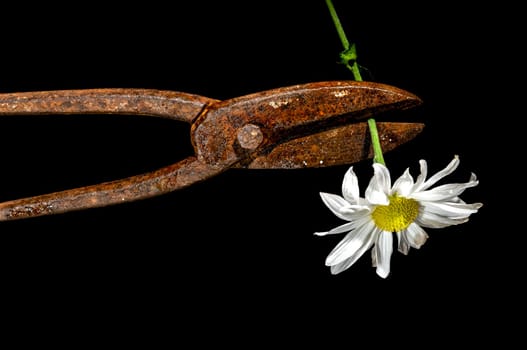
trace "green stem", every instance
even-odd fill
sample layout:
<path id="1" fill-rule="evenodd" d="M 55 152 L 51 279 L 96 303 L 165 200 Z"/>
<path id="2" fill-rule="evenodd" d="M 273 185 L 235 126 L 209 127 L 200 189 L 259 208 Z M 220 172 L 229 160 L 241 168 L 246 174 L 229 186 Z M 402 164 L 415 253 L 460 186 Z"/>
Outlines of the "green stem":
<path id="1" fill-rule="evenodd" d="M 326 0 L 326 4 L 329 10 L 330 14 L 335 26 L 340 39 L 344 48 L 344 50 L 349 50 L 350 46 L 349 42 L 344 31 L 339 18 L 333 5 L 332 0 Z"/>
<path id="2" fill-rule="evenodd" d="M 386 165 L 383 156 L 382 150 L 378 133 L 376 126 L 375 120 L 373 118 L 369 118 L 371 119 L 368 119 L 368 124 L 370 132 L 374 156 L 373 158 L 374 162 Z"/>
<path id="3" fill-rule="evenodd" d="M 351 66 L 349 63 L 346 63 L 345 65 L 352 73 L 354 77 L 354 80 L 359 81 L 363 81 L 361 76 L 359 67 L 357 63 L 358 62 L 354 62 Z"/>
<path id="4" fill-rule="evenodd" d="M 339 37 L 344 49 L 340 54 L 341 61 L 352 73 L 356 81 L 363 81 L 357 61 L 357 56 L 355 44 L 350 45 L 342 25 L 331 0 L 326 0 L 326 4 L 328 8 Z M 368 122 L 371 138 L 374 155 L 373 161 L 385 165 L 381 146 L 375 120 L 374 118 L 370 118 Z"/>
<path id="5" fill-rule="evenodd" d="M 342 25 L 331 0 L 326 0 L 326 3 L 339 37 L 344 49 L 340 54 L 341 63 L 343 63 L 352 73 L 356 81 L 363 81 L 360 71 L 359 66 L 357 62 L 357 56 L 355 44 L 350 45 Z"/>

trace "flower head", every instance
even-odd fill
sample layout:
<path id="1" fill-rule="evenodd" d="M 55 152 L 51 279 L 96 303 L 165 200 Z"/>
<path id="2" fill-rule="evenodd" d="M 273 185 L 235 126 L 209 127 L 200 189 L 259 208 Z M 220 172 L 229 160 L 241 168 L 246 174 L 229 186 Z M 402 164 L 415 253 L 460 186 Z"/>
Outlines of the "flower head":
<path id="1" fill-rule="evenodd" d="M 427 179 L 427 164 L 425 160 L 420 160 L 420 174 L 414 182 L 408 168 L 392 185 L 389 171 L 383 164 L 373 163 L 374 173 L 365 192 L 365 198 L 359 196 L 358 179 L 351 166 L 344 177 L 342 188 L 342 196 L 320 192 L 321 197 L 326 206 L 338 217 L 349 222 L 328 231 L 314 233 L 320 236 L 348 232 L 345 236 L 330 253 L 326 260 L 326 265 L 330 267 L 333 274 L 340 273 L 354 264 L 368 249 L 372 248 L 372 261 L 378 275 L 383 278 L 387 277 L 390 271 L 390 260 L 393 248 L 393 232 L 397 236 L 398 250 L 406 255 L 411 247 L 420 248 L 429 237 L 423 228 L 440 228 L 467 222 L 471 214 L 476 213 L 483 204 L 479 203 L 467 204 L 458 197 L 465 189 L 476 186 L 478 182 L 476 175 L 472 173 L 468 182 L 447 184 L 431 188 L 437 182 L 454 171 L 459 166 L 459 159 L 456 155 L 453 160 L 442 170 Z"/>

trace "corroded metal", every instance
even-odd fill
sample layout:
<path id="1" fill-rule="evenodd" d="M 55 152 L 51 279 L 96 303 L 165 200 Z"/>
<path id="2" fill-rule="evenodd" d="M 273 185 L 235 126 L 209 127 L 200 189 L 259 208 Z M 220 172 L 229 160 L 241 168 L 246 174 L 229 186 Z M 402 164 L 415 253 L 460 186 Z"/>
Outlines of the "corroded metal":
<path id="1" fill-rule="evenodd" d="M 149 89 L 100 89 L 66 90 L 29 92 L 0 94 L 0 115 L 20 115 L 105 114 L 142 115 L 155 116 L 188 122 L 190 123 L 201 112 L 205 105 L 214 103 L 219 101 L 202 96 L 187 93 Z"/>
<path id="2" fill-rule="evenodd" d="M 110 182 L 0 203 L 0 221 L 19 219 L 105 206 L 148 198 L 186 187 L 207 179 L 233 167 L 242 168 L 288 169 L 349 164 L 372 157 L 367 124 L 359 121 L 389 110 L 401 110 L 418 106 L 422 102 L 417 96 L 395 87 L 371 82 L 337 81 L 304 84 L 270 90 L 222 101 L 187 93 L 144 89 L 106 89 L 70 90 L 0 94 L 0 115 L 87 114 L 117 114 L 157 116 L 191 123 L 191 140 L 196 155 L 152 172 Z M 424 128 L 422 123 L 377 123 L 383 149 L 388 151 L 414 138 Z"/>
<path id="3" fill-rule="evenodd" d="M 297 138 L 274 147 L 270 152 L 255 158 L 243 167 L 251 169 L 289 169 L 323 167 L 354 163 L 366 159 L 373 158 L 373 150 L 371 144 L 369 127 L 366 121 L 328 130 L 315 134 Z M 418 135 L 424 129 L 424 124 L 416 123 L 402 123 L 376 122 L 377 127 L 383 152 L 389 152 L 400 145 L 409 141 Z"/>
<path id="4" fill-rule="evenodd" d="M 192 125 L 192 139 L 199 158 L 208 163 L 224 164 L 230 166 L 238 159 L 237 144 L 233 142 L 238 129 L 249 123 L 260 127 L 264 136 L 263 142 L 250 156 L 257 156 L 259 151 L 265 152 L 276 145 L 297 137 L 312 135 L 322 130 L 344 126 L 389 110 L 401 110 L 419 105 L 422 101 L 416 96 L 399 88 L 372 82 L 337 81 L 333 82 L 318 82 L 275 89 L 256 93 L 219 102 L 209 107 L 201 122 Z"/>
<path id="5" fill-rule="evenodd" d="M 0 221 L 33 217 L 67 212 L 128 202 L 160 195 L 204 180 L 224 170 L 197 161 L 195 157 L 190 157 L 171 166 L 164 167 L 153 172 L 110 182 L 52 193 L 48 194 L 0 203 Z"/>

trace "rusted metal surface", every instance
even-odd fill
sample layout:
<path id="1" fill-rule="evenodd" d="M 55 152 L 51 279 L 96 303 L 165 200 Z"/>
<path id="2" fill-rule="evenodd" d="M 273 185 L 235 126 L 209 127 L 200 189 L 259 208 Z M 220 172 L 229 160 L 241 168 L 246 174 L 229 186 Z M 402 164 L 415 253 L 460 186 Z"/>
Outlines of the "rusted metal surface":
<path id="1" fill-rule="evenodd" d="M 153 172 L 110 182 L 52 193 L 33 197 L 0 203 L 0 221 L 19 219 L 67 212 L 122 203 L 156 196 L 197 183 L 225 170 L 198 162 L 195 157 L 190 157 L 176 164 L 159 169 Z"/>
<path id="2" fill-rule="evenodd" d="M 198 158 L 205 162 L 230 165 L 238 159 L 237 145 L 234 141 L 238 129 L 249 123 L 260 127 L 264 137 L 260 146 L 251 156 L 256 156 L 258 151 L 265 152 L 276 145 L 297 137 L 312 135 L 322 130 L 344 126 L 389 110 L 400 110 L 417 106 L 422 102 L 417 96 L 400 89 L 379 83 L 348 81 L 339 81 L 335 82 L 318 82 L 270 90 L 222 101 L 209 107 L 201 122 L 193 125 L 192 135 Z"/>
<path id="3" fill-rule="evenodd" d="M 180 92 L 166 91 L 150 89 L 87 89 L 83 90 L 66 90 L 31 92 L 0 94 L 0 115 L 21 115 L 104 114 L 149 115 L 178 120 L 190 123 L 201 112 L 205 105 L 214 103 L 219 101 L 207 97 Z"/>
<path id="4" fill-rule="evenodd" d="M 34 217 L 104 206 L 148 198 L 186 187 L 205 180 L 233 167 L 253 169 L 288 169 L 349 164 L 372 157 L 367 124 L 359 121 L 389 110 L 401 110 L 419 106 L 422 102 L 417 96 L 395 87 L 371 82 L 336 81 L 304 84 L 270 90 L 222 101 L 180 92 L 138 89 L 98 89 L 0 94 L 0 115 L 85 114 L 117 114 L 157 116 L 191 123 L 190 141 L 194 147 L 195 155 L 174 164 L 152 172 L 110 182 L 0 203 L 0 221 Z M 414 138 L 424 128 L 422 123 L 377 123 L 383 150 L 388 151 Z"/>
<path id="5" fill-rule="evenodd" d="M 289 169 L 323 167 L 346 164 L 351 164 L 366 159 L 373 158 L 373 150 L 371 144 L 369 127 L 367 121 L 342 127 L 328 130 L 317 134 L 301 137 L 276 146 L 268 153 L 257 157 L 244 167 L 251 169 Z M 401 123 L 377 122 L 377 127 L 383 152 L 389 152 L 398 146 L 411 140 L 423 130 L 425 124 L 415 123 Z"/>

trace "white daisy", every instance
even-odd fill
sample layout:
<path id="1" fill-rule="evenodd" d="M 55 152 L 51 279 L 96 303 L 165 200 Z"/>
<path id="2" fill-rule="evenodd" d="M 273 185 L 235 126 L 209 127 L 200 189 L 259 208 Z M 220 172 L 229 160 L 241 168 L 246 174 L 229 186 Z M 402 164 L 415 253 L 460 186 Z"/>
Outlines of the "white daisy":
<path id="1" fill-rule="evenodd" d="M 383 278 L 387 277 L 390 271 L 390 260 L 393 248 L 393 231 L 398 237 L 398 250 L 404 254 L 408 253 L 410 247 L 420 248 L 429 237 L 423 228 L 441 228 L 466 222 L 471 214 L 476 213 L 482 205 L 481 203 L 466 204 L 458 197 L 465 189 L 476 186 L 478 182 L 476 175 L 472 173 L 468 182 L 447 184 L 431 188 L 437 182 L 454 171 L 459 166 L 459 159 L 457 155 L 447 166 L 427 180 L 427 164 L 425 160 L 419 160 L 421 173 L 414 182 L 408 168 L 392 185 L 389 171 L 383 164 L 373 163 L 374 174 L 365 192 L 365 198 L 359 196 L 358 179 L 351 166 L 344 177 L 342 188 L 342 196 L 320 192 L 321 197 L 326 206 L 338 217 L 349 222 L 328 231 L 314 233 L 320 236 L 349 232 L 331 252 L 326 259 L 326 265 L 331 267 L 331 273 L 337 274 L 352 266 L 368 249 L 372 248 L 372 261 L 378 275 Z"/>

